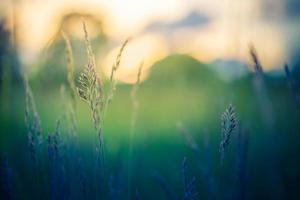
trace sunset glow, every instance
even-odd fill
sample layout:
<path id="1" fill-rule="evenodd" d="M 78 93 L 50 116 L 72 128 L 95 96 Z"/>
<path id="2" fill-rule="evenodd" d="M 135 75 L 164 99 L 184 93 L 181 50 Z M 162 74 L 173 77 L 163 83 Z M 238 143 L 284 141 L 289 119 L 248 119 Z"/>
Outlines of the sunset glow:
<path id="1" fill-rule="evenodd" d="M 268 52 L 264 57 L 264 65 L 265 69 L 272 69 L 277 67 L 278 63 L 283 63 L 286 58 L 287 43 L 279 28 L 272 24 L 261 20 L 260 1 L 233 1 L 229 4 L 225 2 L 218 2 L 202 0 L 202 1 L 189 0 L 185 2 L 178 0 L 155 1 L 139 0 L 131 0 L 127 1 L 117 0 L 106 1 L 90 0 L 63 0 L 41 1 L 36 0 L 35 3 L 27 3 L 27 1 L 21 1 L 15 8 L 19 14 L 16 20 L 18 27 L 17 37 L 19 42 L 20 52 L 24 62 L 29 64 L 35 61 L 41 51 L 51 40 L 59 30 L 59 25 L 65 14 L 74 12 L 79 13 L 88 13 L 101 21 L 101 25 L 104 32 L 111 40 L 121 42 L 124 38 L 131 37 L 138 38 L 143 37 L 146 44 L 153 43 L 153 47 L 146 45 L 148 49 L 156 49 L 159 43 L 161 49 L 169 49 L 169 53 L 177 52 L 178 53 L 189 54 L 205 62 L 211 62 L 217 59 L 236 59 L 247 63 L 249 44 L 254 44 L 262 52 Z M 209 18 L 209 22 L 204 25 L 185 26 L 166 32 L 160 29 L 154 30 L 146 30 L 149 25 L 157 23 L 171 24 L 181 20 L 188 16 L 190 12 L 196 12 Z M 83 37 L 81 26 L 77 23 L 71 28 L 73 36 L 78 37 Z M 90 37 L 93 37 L 95 27 L 91 23 L 89 27 L 90 33 Z M 124 59 L 124 66 L 132 66 L 130 59 Z M 148 34 L 158 36 L 149 38 L 143 36 Z"/>

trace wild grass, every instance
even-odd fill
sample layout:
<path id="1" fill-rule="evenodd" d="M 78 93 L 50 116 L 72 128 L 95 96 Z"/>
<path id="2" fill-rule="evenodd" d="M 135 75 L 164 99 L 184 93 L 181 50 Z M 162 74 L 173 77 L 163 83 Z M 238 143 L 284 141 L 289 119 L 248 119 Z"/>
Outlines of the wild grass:
<path id="1" fill-rule="evenodd" d="M 185 156 L 182 163 L 182 174 L 184 190 L 184 194 L 183 199 L 186 200 L 194 200 L 198 199 L 198 194 L 197 189 L 195 184 L 196 178 L 194 177 L 190 177 L 189 173 L 188 175 L 187 160 Z"/>
<path id="2" fill-rule="evenodd" d="M 128 144 L 129 144 L 128 163 L 128 196 L 129 200 L 131 198 L 130 194 L 131 194 L 132 176 L 132 171 L 135 165 L 135 164 L 133 161 L 133 146 L 134 146 L 133 142 L 135 130 L 136 123 L 138 114 L 139 102 L 137 96 L 141 79 L 142 72 L 143 66 L 143 61 L 139 66 L 136 78 L 136 81 L 131 90 L 130 97 L 131 97 L 132 107 L 132 114 L 131 119 L 129 136 L 129 140 Z M 122 48 L 124 46 L 123 44 Z"/>
<path id="3" fill-rule="evenodd" d="M 120 66 L 121 62 L 122 55 L 125 49 L 125 48 L 128 44 L 131 38 L 127 38 L 124 42 L 121 47 L 114 63 L 111 70 L 110 77 L 110 85 L 108 93 L 105 104 L 105 113 L 106 115 L 107 108 L 109 104 L 110 104 L 113 99 L 114 93 L 116 92 L 117 86 L 117 80 L 115 78 L 116 73 Z"/>
<path id="4" fill-rule="evenodd" d="M 259 103 L 261 114 L 262 112 L 262 118 L 264 121 L 265 125 L 268 129 L 269 131 L 267 132 L 272 133 L 274 133 L 275 126 L 274 111 L 273 113 L 272 103 L 269 99 L 267 89 L 266 91 L 265 79 L 262 65 L 258 56 L 256 49 L 252 45 L 250 48 L 250 54 L 252 61 L 252 65 L 254 69 L 253 84 L 253 88 L 255 93 L 255 97 L 256 97 Z"/>
<path id="5" fill-rule="evenodd" d="M 63 149 L 62 151 L 64 145 L 62 141 L 61 134 L 61 119 L 58 119 L 56 123 L 55 130 L 52 134 L 48 134 L 47 142 L 48 144 L 48 154 L 50 166 L 51 182 L 50 180 L 51 190 L 51 199 L 66 199 L 68 198 L 70 194 L 69 187 L 69 183 L 66 178 L 65 167 L 63 155 Z"/>
<path id="6" fill-rule="evenodd" d="M 263 140 L 268 142 L 268 144 L 264 150 L 268 156 L 269 160 L 269 164 L 273 166 L 270 170 L 268 170 L 266 175 L 269 176 L 269 181 L 270 187 L 274 188 L 278 187 L 278 189 L 272 193 L 272 198 L 283 198 L 283 192 L 282 187 L 279 187 L 276 185 L 282 182 L 282 177 L 279 176 L 279 172 L 280 170 L 278 161 L 277 156 L 279 153 L 280 144 L 282 140 L 280 133 L 277 129 L 278 129 L 278 124 L 276 121 L 276 115 L 273 108 L 273 103 L 270 98 L 266 84 L 265 76 L 263 70 L 263 68 L 259 59 L 256 51 L 254 47 L 250 47 L 250 53 L 255 71 L 253 78 L 253 86 L 255 97 L 257 98 L 259 109 L 264 126 L 266 130 L 264 135 L 262 136 Z"/>
<path id="7" fill-rule="evenodd" d="M 111 176 L 106 180 L 102 174 L 99 178 L 96 171 L 94 175 L 96 179 L 96 183 L 90 183 L 85 168 L 84 161 L 76 154 L 68 154 L 69 149 L 66 146 L 62 138 L 62 121 L 70 119 L 71 125 L 66 131 L 77 132 L 77 124 L 75 120 L 75 104 L 69 102 L 66 96 L 64 87 L 61 88 L 62 100 L 67 111 L 56 123 L 54 132 L 49 134 L 47 139 L 49 167 L 49 183 L 51 199 L 67 199 L 76 195 L 72 194 L 72 187 L 71 180 L 78 181 L 80 199 L 86 199 L 92 197 L 99 199 L 100 197 L 105 198 L 106 194 L 112 199 L 119 199 L 126 186 L 119 184 L 117 176 Z M 109 79 L 111 87 L 106 91 L 102 84 L 103 77 L 98 76 L 95 59 L 88 36 L 86 25 L 83 22 L 83 27 L 88 61 L 79 77 L 79 83 L 76 88 L 78 96 L 88 105 L 91 115 L 92 120 L 97 137 L 97 160 L 98 164 L 104 164 L 103 129 L 104 112 L 112 98 L 115 91 L 117 82 L 115 76 L 120 65 L 122 53 L 129 40 L 124 42 L 117 57 Z M 232 141 L 233 135 L 237 132 L 236 165 L 236 173 L 232 175 L 235 181 L 233 184 L 236 199 L 245 199 L 246 197 L 248 151 L 248 131 L 243 128 L 238 121 L 236 112 L 234 106 L 230 104 L 221 116 L 221 139 L 219 145 L 219 151 L 221 163 L 223 164 L 226 152 L 234 148 L 228 148 Z M 221 186 L 216 183 L 211 159 L 213 156 L 209 151 L 210 146 L 206 140 L 203 147 L 199 146 L 193 135 L 182 123 L 178 123 L 177 128 L 182 135 L 186 144 L 194 154 L 196 159 L 207 190 L 207 197 L 210 199 L 216 199 L 221 196 L 217 192 Z M 162 188 L 166 195 L 167 199 L 181 199 L 192 200 L 201 198 L 196 181 L 196 176 L 191 176 L 192 171 L 189 170 L 186 157 L 184 157 L 181 168 L 182 188 L 182 193 L 175 191 L 168 181 L 157 172 L 152 176 L 158 185 Z M 26 79 L 24 82 L 26 94 L 26 108 L 25 117 L 29 136 L 30 152 L 35 157 L 36 146 L 42 145 L 42 138 L 40 120 L 36 110 L 32 92 Z M 130 126 L 129 144 L 132 144 L 134 129 L 138 119 L 138 113 L 139 103 L 137 94 L 139 90 L 142 73 L 142 63 L 138 70 L 135 83 L 132 87 L 130 95 L 132 106 L 132 114 L 130 122 Z M 251 49 L 250 53 L 254 64 L 258 79 L 255 79 L 254 84 L 260 83 L 254 87 L 258 95 L 263 95 L 259 98 L 259 103 L 266 103 L 264 91 L 259 88 L 264 86 L 262 81 L 263 75 L 263 71 L 255 50 Z M 131 176 L 134 171 L 130 170 L 133 164 L 131 155 L 133 151 L 132 146 L 129 147 L 128 172 L 128 199 L 143 199 L 136 188 L 133 193 L 131 187 L 132 181 Z M 71 57 L 72 53 L 70 41 L 64 35 L 68 60 L 68 85 L 73 93 L 74 80 Z M 77 177 L 72 179 L 67 172 L 69 170 L 66 160 L 67 155 L 69 160 L 77 160 L 71 164 L 76 163 Z M 95 170 L 102 170 L 102 173 L 107 173 L 102 166 Z M 71 101 L 76 102 L 76 97 L 71 96 Z M 95 196 L 88 193 L 92 191 L 96 192 Z"/>
<path id="8" fill-rule="evenodd" d="M 30 155 L 33 162 L 34 163 L 36 164 L 36 158 L 37 160 L 36 154 L 41 145 L 43 141 L 41 122 L 38 112 L 37 112 L 35 103 L 31 88 L 30 87 L 28 83 L 27 77 L 24 75 L 23 79 L 24 83 L 25 91 L 25 124 L 27 128 L 28 140 L 28 146 L 30 151 Z"/>
<path id="9" fill-rule="evenodd" d="M 11 176 L 20 173 L 25 173 L 29 174 L 23 185 L 16 185 L 20 188 L 26 186 L 27 181 L 30 186 L 23 189 L 27 192 L 28 199 L 147 199 L 146 193 L 155 195 L 154 187 L 149 187 L 142 188 L 143 184 L 134 180 L 131 176 L 137 176 L 141 179 L 146 177 L 145 183 L 150 186 L 149 179 L 154 179 L 156 184 L 164 191 L 166 198 L 170 200 L 182 199 L 187 200 L 202 199 L 246 199 L 252 194 L 248 194 L 249 168 L 249 130 L 240 124 L 234 106 L 230 104 L 221 116 L 221 130 L 216 131 L 217 136 L 221 135 L 221 139 L 214 144 L 209 142 L 208 138 L 215 134 L 207 131 L 200 131 L 198 137 L 193 133 L 182 123 L 177 123 L 177 128 L 188 148 L 193 154 L 198 167 L 195 175 L 195 169 L 188 166 L 188 162 L 191 158 L 184 157 L 181 165 L 177 166 L 186 150 L 179 150 L 163 147 L 163 150 L 176 155 L 177 161 L 171 160 L 167 161 L 171 170 L 163 171 L 169 176 L 165 178 L 157 171 L 149 177 L 145 168 L 152 167 L 141 164 L 142 161 L 134 162 L 133 152 L 139 153 L 143 159 L 154 159 L 158 156 L 153 154 L 153 158 L 145 158 L 144 152 L 138 152 L 133 147 L 135 128 L 140 119 L 138 93 L 141 86 L 142 63 L 137 71 L 136 80 L 129 95 L 132 105 L 132 113 L 128 120 L 129 134 L 129 155 L 126 161 L 128 171 L 117 168 L 115 175 L 111 166 L 105 168 L 104 133 L 103 133 L 105 113 L 116 91 L 117 83 L 116 74 L 121 65 L 121 58 L 129 39 L 122 44 L 114 64 L 110 76 L 106 79 L 99 72 L 86 26 L 83 22 L 83 31 L 85 38 L 85 47 L 87 55 L 87 62 L 78 79 L 78 83 L 75 83 L 73 54 L 70 40 L 66 34 L 62 33 L 66 46 L 67 68 L 67 86 L 61 86 L 61 92 L 63 107 L 62 115 L 56 122 L 53 131 L 47 135 L 47 139 L 44 143 L 40 118 L 35 103 L 32 90 L 25 75 L 24 78 L 25 102 L 25 123 L 27 130 L 30 159 L 29 165 L 33 164 L 34 168 L 14 173 L 6 156 L 1 159 L 0 177 L 1 183 L 1 197 L 5 199 L 12 199 L 18 191 L 14 191 L 14 180 Z M 80 154 L 80 147 L 71 153 L 73 146 L 65 134 L 75 135 L 79 132 L 77 120 L 76 99 L 76 93 L 86 104 L 90 112 L 94 130 L 97 139 L 96 148 L 92 147 L 94 154 L 96 151 L 96 158 L 86 158 Z M 262 118 L 267 131 L 279 131 L 274 128 L 276 124 L 273 109 L 267 93 L 262 65 L 255 50 L 252 46 L 250 53 L 254 68 L 253 85 L 254 93 L 259 105 L 258 112 L 262 112 Z M 265 175 L 267 179 L 275 185 L 279 184 L 281 180 L 279 176 L 278 168 L 279 164 L 276 160 L 277 151 L 273 146 L 278 144 L 274 135 L 268 135 L 267 140 L 269 146 L 265 148 L 269 163 L 266 167 L 271 177 Z M 284 66 L 289 87 L 298 102 L 297 86 L 296 82 L 292 76 L 288 66 Z M 228 172 L 227 161 L 233 163 L 232 174 L 222 174 Z M 103 81 L 108 81 L 110 85 L 106 90 Z M 196 140 L 201 136 L 204 141 L 202 145 Z M 67 87 L 71 92 L 70 96 L 66 95 Z M 208 124 L 200 124 L 199 127 L 206 127 Z M 226 166 L 222 164 L 226 158 Z M 223 177 L 227 182 L 224 186 Z M 30 192 L 38 190 L 37 194 Z M 152 146 L 146 145 L 145 149 Z M 175 182 L 179 185 L 171 185 Z M 215 163 L 213 158 L 217 158 Z M 31 189 L 28 193 L 27 188 Z M 48 148 L 43 151 L 44 147 Z"/>
<path id="10" fill-rule="evenodd" d="M 91 112 L 92 119 L 94 127 L 97 137 L 97 146 L 96 144 L 97 159 L 102 167 L 104 164 L 104 158 L 103 135 L 103 119 L 101 114 L 103 110 L 104 106 L 105 99 L 103 85 L 102 81 L 98 75 L 97 77 L 96 70 L 96 63 L 94 54 L 91 45 L 88 34 L 87 29 L 85 22 L 83 22 L 83 27 L 85 38 L 86 49 L 88 60 L 87 64 L 84 69 L 81 73 L 79 77 L 79 86 L 77 87 L 77 91 L 79 96 L 83 101 L 87 103 Z"/>
<path id="11" fill-rule="evenodd" d="M 75 107 L 76 99 L 75 101 L 76 91 L 76 87 L 74 75 L 74 65 L 73 52 L 71 42 L 68 36 L 63 32 L 62 31 L 62 36 L 64 40 L 66 47 L 65 47 L 67 63 L 67 78 L 68 84 L 71 90 L 71 95 L 72 99 L 73 107 Z"/>
<path id="12" fill-rule="evenodd" d="M 179 132 L 183 137 L 184 140 L 186 144 L 193 152 L 195 156 L 197 163 L 197 165 L 205 182 L 206 189 L 208 193 L 208 199 L 216 199 L 216 188 L 215 179 L 212 170 L 212 155 L 209 149 L 209 138 L 207 130 L 205 130 L 201 133 L 204 134 L 204 141 L 202 149 L 197 143 L 193 136 L 193 135 L 188 129 L 182 122 L 178 122 L 176 126 Z"/>
<path id="13" fill-rule="evenodd" d="M 131 99 L 133 111 L 132 110 L 131 125 L 131 134 L 134 130 L 133 129 L 135 128 L 137 117 L 139 105 L 139 101 L 138 100 L 137 95 L 139 88 L 141 80 L 142 71 L 143 67 L 143 63 L 142 61 L 138 69 L 136 81 L 133 87 L 132 86 L 131 95 Z M 133 137 L 131 136 L 130 136 L 131 138 Z"/>
<path id="14" fill-rule="evenodd" d="M 284 66 L 284 70 L 286 75 L 288 86 L 290 91 L 293 96 L 298 107 L 300 110 L 300 95 L 298 91 L 297 90 L 297 89 L 299 85 L 295 79 L 294 79 L 290 70 L 288 64 L 285 64 Z"/>
<path id="15" fill-rule="evenodd" d="M 61 94 L 63 105 L 66 111 L 65 112 L 67 119 L 68 117 L 69 123 L 69 132 L 72 137 L 76 136 L 77 132 L 77 127 L 76 106 L 76 85 L 74 75 L 74 63 L 73 52 L 71 42 L 67 34 L 62 31 L 62 33 L 61 33 L 65 43 L 65 48 L 67 63 L 66 67 L 67 69 L 67 80 L 68 86 L 70 89 L 71 103 L 69 103 L 69 101 L 66 95 L 65 87 L 61 85 Z"/>
<path id="16" fill-rule="evenodd" d="M 119 68 L 120 67 L 121 59 L 122 55 L 124 50 L 131 38 L 127 38 L 129 39 L 126 39 L 124 43 L 122 45 L 117 56 L 114 64 L 113 64 L 110 76 L 110 81 L 112 82 L 116 80 L 114 80 L 115 74 Z"/>
<path id="17" fill-rule="evenodd" d="M 223 163 L 225 154 L 225 151 L 229 144 L 231 139 L 232 135 L 236 129 L 237 125 L 237 121 L 234 107 L 230 104 L 223 114 L 222 113 L 221 124 L 221 139 L 219 153 L 220 151 L 220 157 L 221 163 Z"/>
<path id="18" fill-rule="evenodd" d="M 99 169 L 96 166 L 96 171 L 100 170 L 100 177 L 95 179 L 100 179 L 103 183 L 104 179 L 105 173 L 105 160 L 104 143 L 103 130 L 104 118 L 106 114 L 107 108 L 112 99 L 115 92 L 117 83 L 114 76 L 120 66 L 122 54 L 129 40 L 128 38 L 123 44 L 116 59 L 115 63 L 112 68 L 110 79 L 110 88 L 106 93 L 103 85 L 103 77 L 97 75 L 95 56 L 93 52 L 85 22 L 83 22 L 83 29 L 85 37 L 86 50 L 87 54 L 88 60 L 87 64 L 82 72 L 79 77 L 79 85 L 77 89 L 78 94 L 81 99 L 88 104 L 91 112 L 93 124 L 95 129 L 98 140 L 96 147 L 96 152 Z M 103 196 L 103 189 L 104 187 L 102 183 L 101 192 Z M 96 184 L 97 182 L 100 180 L 96 180 Z"/>
<path id="19" fill-rule="evenodd" d="M 252 45 L 251 44 L 249 52 L 252 60 L 253 62 L 253 67 L 255 72 L 261 74 L 263 73 L 263 69 L 259 58 L 258 59 L 258 55 L 256 50 L 254 46 Z"/>
<path id="20" fill-rule="evenodd" d="M 83 22 L 83 27 L 85 38 L 86 47 L 88 62 L 82 73 L 80 74 L 79 81 L 79 85 L 77 89 L 79 97 L 89 105 L 92 115 L 93 124 L 96 131 L 98 137 L 99 149 L 100 152 L 103 151 L 103 119 L 108 105 L 111 100 L 116 89 L 116 82 L 114 79 L 114 75 L 119 67 L 120 66 L 121 58 L 123 51 L 129 40 L 128 38 L 122 46 L 114 64 L 112 70 L 110 78 L 111 83 L 111 87 L 107 95 L 105 93 L 101 77 L 97 75 L 96 70 L 96 63 L 95 58 L 89 38 L 85 22 Z"/>

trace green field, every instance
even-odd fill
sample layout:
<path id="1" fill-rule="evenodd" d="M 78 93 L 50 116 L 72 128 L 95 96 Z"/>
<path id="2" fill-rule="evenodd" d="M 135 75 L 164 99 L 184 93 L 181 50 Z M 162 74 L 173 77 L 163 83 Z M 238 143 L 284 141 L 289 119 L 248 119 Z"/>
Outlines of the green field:
<path id="1" fill-rule="evenodd" d="M 96 136 L 88 106 L 80 98 L 76 97 L 76 117 L 78 125 L 75 138 L 68 134 L 68 121 L 62 117 L 60 152 L 63 182 L 58 182 L 65 192 L 54 193 L 51 181 L 55 180 L 51 171 L 51 162 L 48 157 L 49 151 L 47 136 L 55 131 L 56 121 L 67 113 L 60 94 L 61 83 L 65 85 L 67 98 L 70 91 L 63 73 L 61 82 L 45 70 L 41 70 L 38 75 L 30 79 L 29 83 L 32 88 L 37 110 L 40 116 L 43 136 L 42 145 L 38 152 L 38 171 L 32 166 L 28 144 L 28 132 L 24 123 L 25 97 L 23 86 L 20 82 L 14 85 L 9 85 L 9 79 L 3 79 L 1 101 L 0 147 L 2 155 L 7 155 L 9 167 L 12 173 L 8 180 L 14 199 L 95 199 L 101 197 L 109 199 L 184 199 L 186 193 L 182 173 L 182 163 L 185 156 L 187 163 L 187 173 L 189 177 L 195 177 L 194 185 L 198 199 L 298 199 L 299 175 L 300 159 L 298 155 L 299 149 L 299 135 L 300 113 L 295 100 L 288 87 L 288 82 L 285 76 L 262 75 L 262 84 L 257 86 L 256 74 L 252 72 L 243 77 L 230 81 L 223 81 L 213 69 L 211 65 L 204 64 L 186 55 L 172 55 L 154 64 L 147 79 L 140 84 L 137 94 L 138 107 L 135 127 L 131 125 L 133 113 L 133 102 L 131 98 L 132 85 L 118 84 L 116 92 L 104 118 L 104 138 L 105 174 L 100 181 L 100 187 L 95 180 L 95 146 Z M 221 164 L 219 149 L 221 138 L 221 117 L 230 103 L 234 106 L 239 125 L 233 133 L 225 152 L 224 164 Z M 179 121 L 196 141 L 198 151 L 191 149 L 187 139 L 177 127 Z M 240 138 L 241 134 L 247 137 L 245 141 Z M 85 188 L 81 183 L 85 180 Z M 131 141 L 129 134 L 133 134 Z M 177 197 L 172 197 L 173 192 Z"/>

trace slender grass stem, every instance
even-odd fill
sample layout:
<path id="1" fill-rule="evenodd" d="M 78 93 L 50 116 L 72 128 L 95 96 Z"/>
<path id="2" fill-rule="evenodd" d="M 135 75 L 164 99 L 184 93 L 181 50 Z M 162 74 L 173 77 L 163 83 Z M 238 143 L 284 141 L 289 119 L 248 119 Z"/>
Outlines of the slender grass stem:
<path id="1" fill-rule="evenodd" d="M 143 63 L 142 61 L 138 69 L 137 78 L 135 83 L 133 87 L 132 88 L 131 93 L 132 109 L 133 107 L 132 114 L 130 128 L 129 136 L 129 140 L 128 164 L 128 199 L 131 199 L 131 192 L 132 178 L 133 160 L 133 142 L 135 131 L 137 118 L 138 112 L 139 103 L 138 101 L 137 94 L 139 87 L 141 79 L 142 71 L 143 67 Z"/>

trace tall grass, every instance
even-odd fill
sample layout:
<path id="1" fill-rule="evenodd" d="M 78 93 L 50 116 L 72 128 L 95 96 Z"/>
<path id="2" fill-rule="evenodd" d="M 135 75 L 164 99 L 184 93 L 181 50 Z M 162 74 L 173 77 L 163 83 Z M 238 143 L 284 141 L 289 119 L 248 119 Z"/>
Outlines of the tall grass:
<path id="1" fill-rule="evenodd" d="M 133 142 L 135 130 L 136 123 L 137 119 L 139 103 L 138 100 L 137 95 L 141 78 L 143 66 L 143 63 L 141 63 L 138 69 L 137 75 L 136 77 L 136 81 L 133 87 L 132 88 L 131 93 L 132 109 L 132 113 L 130 127 L 129 136 L 129 140 L 128 144 L 129 144 L 128 163 L 128 199 L 131 199 L 131 194 L 132 176 L 132 172 L 134 168 L 135 164 L 133 160 L 133 146 L 134 146 Z"/>
<path id="2" fill-rule="evenodd" d="M 219 148 L 220 153 L 220 157 L 221 163 L 223 163 L 224 159 L 225 150 L 229 144 L 231 137 L 237 126 L 237 121 L 234 107 L 230 104 L 229 106 L 222 115 L 221 124 L 221 135 L 220 150 Z"/>
<path id="3" fill-rule="evenodd" d="M 73 52 L 70 39 L 69 38 L 64 32 L 62 32 L 62 36 L 64 40 L 66 47 L 65 47 L 67 63 L 67 78 L 68 84 L 71 90 L 72 103 L 74 104 L 74 108 L 75 106 L 75 101 L 76 91 L 76 87 L 74 75 L 74 65 Z"/>
<path id="4" fill-rule="evenodd" d="M 259 58 L 255 48 L 252 45 L 250 48 L 250 54 L 252 59 L 254 70 L 255 70 L 252 82 L 255 96 L 257 99 L 263 122 L 265 130 L 265 134 L 262 138 L 268 143 L 264 150 L 272 167 L 267 173 L 269 177 L 269 182 L 270 186 L 278 189 L 272 193 L 272 198 L 283 198 L 283 190 L 281 185 L 282 181 L 280 175 L 280 166 L 278 162 L 277 156 L 279 153 L 280 144 L 282 139 L 278 132 L 278 126 L 276 122 L 276 116 L 273 110 L 273 105 L 268 93 L 267 87 L 265 82 L 265 78 L 262 65 Z"/>
<path id="5" fill-rule="evenodd" d="M 41 145 L 43 141 L 41 122 L 38 112 L 37 112 L 35 103 L 31 88 L 30 87 L 27 78 L 24 74 L 23 78 L 25 90 L 25 102 L 26 106 L 25 107 L 25 124 L 27 128 L 28 138 L 28 144 L 30 151 L 30 155 L 32 160 L 36 165 L 36 158 L 37 160 L 36 154 Z"/>
<path id="6" fill-rule="evenodd" d="M 50 180 L 51 194 L 51 199 L 67 199 L 70 195 L 70 190 L 69 186 L 70 182 L 67 182 L 65 170 L 65 166 L 63 156 L 63 144 L 61 136 L 61 119 L 58 119 L 56 123 L 55 130 L 52 134 L 48 134 L 47 142 L 48 144 L 48 154 L 50 166 L 51 182 Z"/>
<path id="7" fill-rule="evenodd" d="M 114 93 L 116 92 L 117 86 L 117 81 L 115 78 L 118 69 L 119 69 L 121 62 L 122 55 L 125 49 L 125 48 L 128 44 L 131 38 L 127 38 L 122 45 L 116 58 L 111 70 L 110 77 L 110 84 L 109 89 L 105 103 L 105 109 L 104 114 L 106 114 L 107 109 L 109 104 L 110 104 L 113 99 Z"/>
<path id="8" fill-rule="evenodd" d="M 268 95 L 265 84 L 263 68 L 257 53 L 256 49 L 252 45 L 250 48 L 250 54 L 252 62 L 253 62 L 252 65 L 254 69 L 253 83 L 253 87 L 255 94 L 256 97 L 259 103 L 261 114 L 262 112 L 262 118 L 264 121 L 265 125 L 267 128 L 269 133 L 274 133 L 275 125 L 274 113 L 273 112 L 272 104 L 268 96 Z"/>
<path id="9" fill-rule="evenodd" d="M 285 64 L 284 66 L 284 70 L 286 75 L 288 86 L 290 91 L 293 96 L 298 107 L 300 110 L 300 95 L 298 91 L 297 93 L 297 89 L 299 85 L 299 84 L 294 78 L 292 75 L 292 74 L 289 68 L 288 64 Z"/>
<path id="10" fill-rule="evenodd" d="M 104 106 L 105 99 L 103 85 L 101 78 L 96 74 L 96 63 L 94 54 L 91 45 L 88 34 L 87 29 L 85 22 L 83 22 L 83 28 L 85 37 L 86 49 L 88 60 L 88 62 L 79 77 L 79 85 L 77 89 L 79 97 L 88 104 L 90 110 L 95 131 L 96 131 L 97 139 L 96 149 L 97 155 L 97 159 L 102 168 L 104 164 L 104 158 L 103 135 L 103 122 L 102 113 Z"/>
<path id="11" fill-rule="evenodd" d="M 66 47 L 68 88 L 71 92 L 70 96 L 66 95 L 66 87 L 61 87 L 61 93 L 64 110 L 62 114 L 55 123 L 54 130 L 47 135 L 47 139 L 44 143 L 40 118 L 36 107 L 32 90 L 25 75 L 24 78 L 25 102 L 25 122 L 27 130 L 28 151 L 31 159 L 27 164 L 32 166 L 28 171 L 26 169 L 20 173 L 29 173 L 28 177 L 20 188 L 28 183 L 30 190 L 28 194 L 28 199 L 126 199 L 126 194 L 128 199 L 142 199 L 148 197 L 142 192 L 157 193 L 151 188 L 142 188 L 140 184 L 133 181 L 133 176 L 142 175 L 149 178 L 146 173 L 146 166 L 135 162 L 133 154 L 135 149 L 133 144 L 136 126 L 139 119 L 139 101 L 138 94 L 140 86 L 142 73 L 142 63 L 137 71 L 135 83 L 132 87 L 130 97 L 132 105 L 132 110 L 129 127 L 129 152 L 127 162 L 128 172 L 125 176 L 120 166 L 115 175 L 108 176 L 111 171 L 110 165 L 106 165 L 103 128 L 106 110 L 112 100 L 117 88 L 117 81 L 116 74 L 121 65 L 121 58 L 129 39 L 124 42 L 121 46 L 110 75 L 106 80 L 98 71 L 95 57 L 89 37 L 86 25 L 83 21 L 83 31 L 85 39 L 85 47 L 87 55 L 87 62 L 78 79 L 78 83 L 75 83 L 73 54 L 70 40 L 66 34 L 62 33 Z M 240 123 L 234 106 L 230 104 L 221 115 L 221 130 L 216 131 L 217 135 L 222 135 L 215 145 L 208 142 L 208 131 L 202 131 L 204 141 L 202 145 L 183 123 L 178 123 L 177 128 L 188 148 L 193 154 L 198 167 L 196 173 L 189 167 L 187 162 L 191 158 L 184 157 L 180 168 L 169 173 L 178 179 L 179 185 L 173 185 L 157 171 L 151 176 L 165 193 L 167 199 L 172 200 L 182 199 L 187 200 L 203 199 L 206 195 L 208 199 L 247 199 L 248 195 L 249 167 L 249 131 L 253 132 Z M 77 135 L 78 129 L 76 104 L 77 94 L 89 109 L 96 139 L 96 145 L 92 147 L 93 154 L 96 154 L 96 158 L 92 157 L 90 163 L 81 156 L 78 148 L 73 153 L 70 139 L 64 134 Z M 263 68 L 255 49 L 251 47 L 250 54 L 255 72 L 252 81 L 255 96 L 259 105 L 257 111 L 262 113 L 262 119 L 266 128 L 263 132 L 277 133 L 281 130 L 276 130 L 275 115 L 264 79 Z M 267 145 L 264 149 L 266 157 L 268 175 L 264 178 L 269 180 L 270 188 L 280 190 L 271 192 L 273 199 L 282 198 L 281 189 L 280 165 L 277 158 L 279 145 L 275 134 L 266 134 Z M 8 157 L 4 156 L 1 160 L 0 170 L 1 198 L 6 199 L 13 199 L 18 191 L 14 191 L 15 178 L 19 172 L 13 173 Z M 231 174 L 220 177 L 228 179 L 229 184 L 225 186 L 215 180 L 227 170 L 223 164 L 226 156 L 226 163 L 233 160 L 234 167 Z M 287 65 L 285 70 L 290 90 L 298 102 L 297 85 Z M 175 151 L 164 146 L 166 152 L 177 153 L 180 161 L 183 151 Z M 108 81 L 110 87 L 104 88 L 104 81 Z M 173 167 L 176 162 L 168 160 L 169 165 Z M 207 194 L 202 193 L 201 188 L 203 184 Z M 232 155 L 231 150 L 236 157 L 228 159 Z M 217 165 L 213 166 L 215 156 Z M 47 151 L 42 150 L 47 146 Z M 128 181 L 125 179 L 128 174 Z M 221 160 L 221 168 L 219 164 Z"/>
<path id="12" fill-rule="evenodd" d="M 113 97 L 116 87 L 117 83 L 114 76 L 120 66 L 122 54 L 129 40 L 128 38 L 123 44 L 116 59 L 115 63 L 112 68 L 110 79 L 110 88 L 106 93 L 103 85 L 103 77 L 97 75 L 95 56 L 93 52 L 85 22 L 83 22 L 83 28 L 85 39 L 86 49 L 88 60 L 87 64 L 82 72 L 79 77 L 79 85 L 77 89 L 79 97 L 88 104 L 92 117 L 93 124 L 95 129 L 98 140 L 96 147 L 97 163 L 100 167 L 99 170 L 96 166 L 96 174 L 100 169 L 100 177 L 98 178 L 103 182 L 105 182 L 104 175 L 105 177 L 105 162 L 104 143 L 103 130 L 104 118 L 106 114 L 107 108 Z M 103 189 L 104 187 L 102 182 L 101 191 L 103 196 Z M 99 181 L 96 177 L 96 183 Z"/>
<path id="13" fill-rule="evenodd" d="M 216 199 L 216 188 L 215 179 L 212 170 L 212 155 L 209 149 L 209 143 L 208 138 L 209 138 L 208 134 L 206 130 L 203 131 L 204 137 L 204 143 L 202 148 L 198 145 L 193 136 L 193 135 L 188 129 L 182 122 L 178 122 L 177 124 L 177 128 L 179 132 L 183 137 L 184 140 L 186 144 L 193 152 L 196 158 L 197 162 L 198 169 L 199 169 L 203 178 L 204 178 L 206 189 L 208 193 L 208 199 Z"/>
<path id="14" fill-rule="evenodd" d="M 63 105 L 66 111 L 65 112 L 67 119 L 68 117 L 69 123 L 69 131 L 71 136 L 76 136 L 77 128 L 76 106 L 76 85 L 74 75 L 74 63 L 73 52 L 71 42 L 68 36 L 63 32 L 62 31 L 62 36 L 64 40 L 65 44 L 66 57 L 67 61 L 67 66 L 66 64 L 67 72 L 67 81 L 69 89 L 70 89 L 71 103 L 69 103 L 69 101 L 66 95 L 64 86 L 61 87 L 61 94 Z"/>

